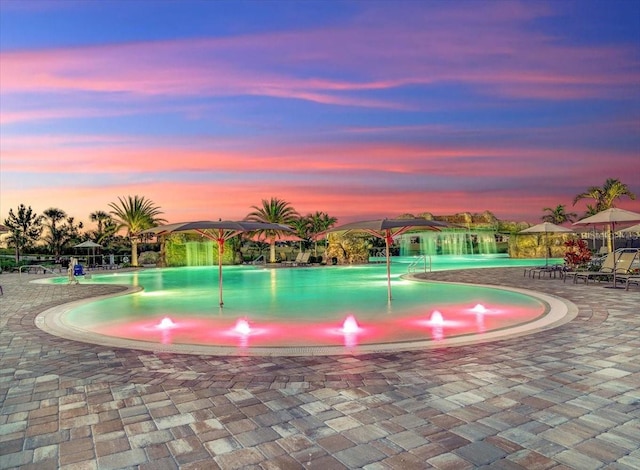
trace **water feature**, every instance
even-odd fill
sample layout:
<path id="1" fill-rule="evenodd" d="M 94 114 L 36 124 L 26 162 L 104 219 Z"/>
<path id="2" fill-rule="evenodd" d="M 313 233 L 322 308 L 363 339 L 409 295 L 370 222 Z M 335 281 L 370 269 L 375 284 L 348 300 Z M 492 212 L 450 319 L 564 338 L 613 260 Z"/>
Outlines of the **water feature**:
<path id="1" fill-rule="evenodd" d="M 185 243 L 186 257 L 186 262 L 187 266 L 210 266 L 214 264 L 214 260 L 217 260 L 217 245 L 209 241 L 190 241 Z M 216 258 L 214 258 L 214 251 L 216 254 Z"/>
<path id="2" fill-rule="evenodd" d="M 497 254 L 497 246 L 495 234 L 491 231 L 425 231 L 402 235 L 399 239 L 401 256 L 408 256 L 427 255 L 431 256 L 448 255 L 476 255 Z"/>
<path id="3" fill-rule="evenodd" d="M 133 347 L 157 349 L 161 345 L 168 348 L 186 345 L 193 348 L 211 346 L 225 349 L 226 353 L 248 352 L 266 348 L 269 352 L 279 348 L 321 348 L 322 355 L 332 348 L 338 351 L 388 348 L 394 345 L 410 348 L 428 341 L 437 343 L 455 337 L 479 342 L 485 335 L 542 319 L 549 311 L 548 302 L 513 290 L 464 285 L 418 282 L 404 278 L 408 259 L 399 258 L 392 264 L 393 302 L 388 304 L 386 296 L 386 268 L 382 265 L 364 265 L 348 267 L 265 269 L 246 266 L 225 266 L 225 309 L 217 307 L 217 267 L 200 267 L 156 269 L 114 274 L 94 274 L 87 283 L 114 283 L 145 287 L 142 292 L 93 301 L 57 311 L 60 325 L 73 325 L 73 331 L 82 331 L 82 341 L 93 335 L 101 345 L 109 338 L 137 341 Z M 475 257 L 455 261 L 456 267 L 465 262 L 472 266 L 503 264 L 515 261 L 499 257 Z M 531 265 L 539 260 L 516 260 L 521 265 Z M 66 278 L 57 278 L 53 282 L 63 283 Z M 444 269 L 444 261 L 434 269 Z"/>

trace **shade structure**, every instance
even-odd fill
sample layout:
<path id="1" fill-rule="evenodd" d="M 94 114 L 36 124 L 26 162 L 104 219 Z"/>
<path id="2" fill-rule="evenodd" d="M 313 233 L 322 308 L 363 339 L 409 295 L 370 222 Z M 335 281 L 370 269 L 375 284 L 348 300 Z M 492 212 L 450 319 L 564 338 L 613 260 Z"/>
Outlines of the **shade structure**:
<path id="1" fill-rule="evenodd" d="M 608 245 L 609 251 L 615 251 L 614 236 L 615 227 L 616 223 L 625 223 L 640 222 L 640 213 L 639 213 L 617 208 L 610 208 L 576 222 L 572 225 L 602 225 L 607 226 L 609 230 Z M 616 270 L 617 272 L 617 259 L 614 255 L 613 288 L 617 288 Z"/>
<path id="2" fill-rule="evenodd" d="M 523 230 L 517 233 L 524 234 L 545 233 L 545 250 L 545 266 L 549 265 L 548 264 L 548 240 L 547 233 L 573 233 L 573 230 L 565 227 L 548 222 L 544 222 Z"/>
<path id="3" fill-rule="evenodd" d="M 292 228 L 286 225 L 281 224 L 243 221 L 221 221 L 204 221 L 186 222 L 163 225 L 151 228 L 140 232 L 140 236 L 145 234 L 159 236 L 167 235 L 176 232 L 187 232 L 196 233 L 217 243 L 218 247 L 219 289 L 219 305 L 223 308 L 223 281 L 222 258 L 224 251 L 224 242 L 242 233 L 265 230 L 269 230 L 285 232 L 291 232 Z"/>
<path id="4" fill-rule="evenodd" d="M 102 245 L 99 244 L 90 240 L 86 240 L 86 241 L 74 246 L 74 248 L 86 248 L 87 250 L 87 257 L 89 257 L 89 252 L 91 252 L 94 259 L 94 265 L 95 263 L 95 249 L 98 248 L 102 248 Z"/>
<path id="5" fill-rule="evenodd" d="M 381 219 L 353 222 L 332 228 L 318 235 L 321 235 L 332 232 L 352 232 L 354 231 L 363 232 L 385 240 L 386 254 L 387 282 L 388 301 L 392 301 L 390 267 L 390 247 L 393 242 L 393 237 L 398 236 L 412 229 L 419 228 L 423 228 L 429 230 L 439 231 L 443 228 L 456 226 L 445 222 L 423 219 L 386 219 Z"/>

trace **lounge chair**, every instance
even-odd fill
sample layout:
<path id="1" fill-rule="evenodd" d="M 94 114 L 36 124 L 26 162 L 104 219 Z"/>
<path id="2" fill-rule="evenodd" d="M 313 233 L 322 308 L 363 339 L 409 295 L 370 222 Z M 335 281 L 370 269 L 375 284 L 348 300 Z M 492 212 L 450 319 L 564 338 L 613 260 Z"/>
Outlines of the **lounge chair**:
<path id="1" fill-rule="evenodd" d="M 565 273 L 564 280 L 566 283 L 567 278 L 573 278 L 574 283 L 578 282 L 577 281 L 578 277 L 582 278 L 586 276 L 585 283 L 589 276 L 590 275 L 598 275 L 612 274 L 614 267 L 616 264 L 615 257 L 619 257 L 619 254 L 615 252 L 610 252 L 602 259 L 602 263 L 599 269 L 595 270 L 576 271 L 572 271 Z"/>
<path id="2" fill-rule="evenodd" d="M 565 265 L 556 264 L 552 265 L 540 266 L 535 267 L 525 268 L 524 271 L 524 276 L 527 276 L 535 278 L 537 273 L 539 279 L 541 279 L 543 275 L 549 275 L 549 279 L 550 277 L 556 278 L 559 274 L 562 278 L 565 270 Z"/>
<path id="3" fill-rule="evenodd" d="M 300 260 L 298 262 L 294 263 L 294 266 L 298 266 L 307 265 L 309 264 L 309 260 L 310 258 L 311 252 L 304 252 Z"/>
<path id="4" fill-rule="evenodd" d="M 634 274 L 630 275 L 625 275 L 617 276 L 617 281 L 622 283 L 626 285 L 626 290 L 629 290 L 630 285 L 633 284 L 640 286 L 640 274 Z"/>
<path id="5" fill-rule="evenodd" d="M 284 261 L 282 264 L 286 266 L 294 266 L 301 262 L 302 259 L 305 253 L 301 252 L 299 252 L 296 257 L 295 260 L 289 261 Z"/>
<path id="6" fill-rule="evenodd" d="M 621 269 L 627 268 L 626 267 L 628 259 L 631 259 L 631 263 L 625 273 L 620 270 L 616 269 L 616 283 L 619 282 L 626 285 L 626 290 L 628 290 L 630 285 L 633 284 L 640 285 L 640 273 L 637 271 L 640 266 L 640 249 L 625 249 L 620 257 L 624 258 Z"/>
<path id="7" fill-rule="evenodd" d="M 631 269 L 633 263 L 638 253 L 638 250 L 633 250 L 621 250 L 614 252 L 615 257 L 607 255 L 605 262 L 610 258 L 617 261 L 612 266 L 603 264 L 599 271 L 593 271 L 577 272 L 574 277 L 574 284 L 579 279 L 583 279 L 586 284 L 590 278 L 598 281 L 614 279 L 617 283 L 617 277 L 627 275 Z"/>

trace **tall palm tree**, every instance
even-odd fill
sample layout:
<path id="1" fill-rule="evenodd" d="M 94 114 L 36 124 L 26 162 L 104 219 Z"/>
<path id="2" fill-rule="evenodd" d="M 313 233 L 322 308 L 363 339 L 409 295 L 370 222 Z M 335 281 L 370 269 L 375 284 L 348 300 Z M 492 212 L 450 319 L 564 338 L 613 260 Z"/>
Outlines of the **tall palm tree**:
<path id="1" fill-rule="evenodd" d="M 299 251 L 302 251 L 303 247 L 303 243 L 310 238 L 310 233 L 311 225 L 310 221 L 307 217 L 301 216 L 290 223 L 291 227 L 295 230 L 295 235 L 301 239 L 299 242 Z"/>
<path id="2" fill-rule="evenodd" d="M 127 236 L 131 244 L 131 263 L 134 267 L 138 265 L 138 255 L 137 251 L 138 239 L 138 232 L 167 221 L 157 216 L 163 213 L 151 200 L 136 195 L 133 197 L 129 196 L 125 199 L 119 197 L 119 203 L 110 203 L 109 206 L 112 210 L 109 212 L 112 214 L 119 229 L 123 228 L 127 228 Z"/>
<path id="3" fill-rule="evenodd" d="M 636 197 L 630 190 L 628 186 L 617 179 L 609 178 L 602 187 L 593 186 L 586 191 L 575 196 L 573 202 L 573 206 L 581 199 L 595 199 L 595 206 L 588 206 L 590 212 L 595 210 L 595 213 L 611 208 L 615 207 L 616 200 L 624 196 L 627 196 L 634 201 Z"/>
<path id="4" fill-rule="evenodd" d="M 326 212 L 317 211 L 313 214 L 307 215 L 307 219 L 310 221 L 310 236 L 314 238 L 314 255 L 317 256 L 317 247 L 318 243 L 315 236 L 318 234 L 327 230 L 337 223 L 337 218 L 329 216 Z"/>
<path id="5" fill-rule="evenodd" d="M 108 243 L 117 231 L 117 225 L 110 214 L 102 210 L 98 210 L 90 213 L 90 220 L 97 223 L 97 229 L 91 233 L 91 237 L 94 242 L 102 244 Z"/>
<path id="6" fill-rule="evenodd" d="M 43 212 L 45 219 L 45 226 L 48 230 L 49 233 L 44 237 L 52 254 L 55 256 L 56 260 L 59 259 L 62 250 L 62 246 L 65 240 L 65 232 L 64 227 L 59 227 L 59 222 L 63 221 L 67 215 L 65 211 L 57 208 L 51 207 Z"/>
<path id="7" fill-rule="evenodd" d="M 112 217 L 106 212 L 99 210 L 91 213 L 90 216 L 90 220 L 93 222 L 97 222 L 97 231 L 100 235 L 103 231 L 104 223 Z"/>
<path id="8" fill-rule="evenodd" d="M 268 223 L 275 223 L 287 225 L 292 225 L 299 215 L 293 207 L 287 202 L 277 198 L 272 197 L 270 200 L 262 199 L 262 206 L 250 206 L 254 210 L 246 216 L 246 220 L 250 221 Z M 276 259 L 275 243 L 278 236 L 282 234 L 282 232 L 271 230 L 262 231 L 269 240 L 270 248 L 270 263 L 275 263 Z"/>
<path id="9" fill-rule="evenodd" d="M 553 208 L 546 207 L 542 210 L 549 213 L 543 215 L 541 219 L 545 222 L 548 222 L 560 225 L 561 224 L 567 222 L 573 222 L 578 215 L 575 213 L 567 213 L 564 205 L 561 204 Z"/>

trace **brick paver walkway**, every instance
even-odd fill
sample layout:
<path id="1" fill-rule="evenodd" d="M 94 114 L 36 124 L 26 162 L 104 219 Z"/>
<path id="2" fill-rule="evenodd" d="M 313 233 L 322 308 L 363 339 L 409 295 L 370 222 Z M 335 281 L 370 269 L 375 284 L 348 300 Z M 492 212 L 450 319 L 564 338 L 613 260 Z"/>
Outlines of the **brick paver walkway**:
<path id="1" fill-rule="evenodd" d="M 565 283 L 557 279 L 530 279 L 518 268 L 429 273 L 427 278 L 528 288 L 568 299 L 579 307 L 578 317 L 566 325 L 534 335 L 478 345 L 389 354 L 318 357 L 224 357 L 163 354 L 90 345 L 50 336 L 33 326 L 36 314 L 64 302 L 117 291 L 117 286 L 28 284 L 34 276 L 0 275 L 4 293 L 0 298 L 0 468 L 75 469 L 141 468 L 146 469 L 196 468 L 211 469 L 455 469 L 480 468 L 536 469 L 640 469 L 640 289 L 633 287 L 628 291 L 606 289 L 602 285 Z"/>

